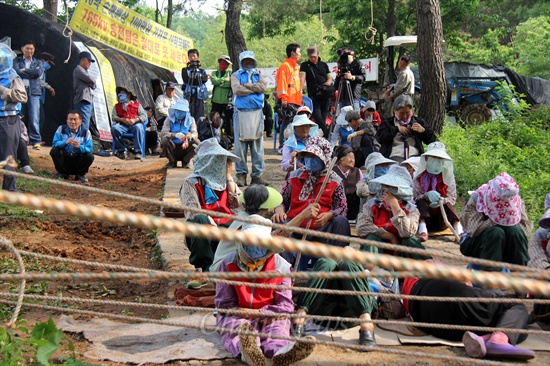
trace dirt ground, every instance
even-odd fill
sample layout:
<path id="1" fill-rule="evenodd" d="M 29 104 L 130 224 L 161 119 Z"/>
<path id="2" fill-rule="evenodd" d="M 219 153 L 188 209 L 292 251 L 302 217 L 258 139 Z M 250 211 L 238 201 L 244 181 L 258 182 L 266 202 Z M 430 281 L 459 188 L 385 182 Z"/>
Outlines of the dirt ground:
<path id="1" fill-rule="evenodd" d="M 158 269 L 162 269 L 159 254 L 155 249 L 156 241 L 155 233 L 143 229 L 77 218 L 48 212 L 38 213 L 24 209 L 10 210 L 10 216 L 5 206 L 0 206 L 0 234 L 12 241 L 18 249 L 75 259 Z M 127 301 L 162 304 L 174 304 L 169 294 L 173 291 L 173 284 L 163 280 L 111 280 L 103 281 L 27 281 L 28 292 L 43 295 L 59 295 L 108 300 Z M 123 161 L 113 157 L 105 158 L 97 157 L 88 175 L 90 186 L 157 199 L 162 198 L 166 160 L 148 156 L 144 161 Z M 20 192 L 27 192 L 94 205 L 157 215 L 160 207 L 114 197 L 80 191 L 50 184 L 20 180 L 18 184 Z M 338 363 L 364 365 L 425 365 L 450 363 L 425 359 L 401 357 L 378 352 L 362 353 L 322 346 L 317 349 L 312 358 L 299 364 L 316 365 L 333 365 Z M 167 311 L 106 305 L 70 304 L 80 309 L 160 319 L 169 316 Z M 279 189 L 285 179 L 279 167 L 280 157 L 273 150 L 273 140 L 266 141 L 266 172 L 263 178 Z M 27 270 L 48 272 L 97 271 L 88 267 L 70 264 L 61 264 L 26 258 Z M 31 165 L 39 176 L 49 177 L 54 173 L 53 164 L 46 150 L 38 152 L 31 151 Z M 403 350 L 433 353 L 451 356 L 465 356 L 463 349 L 448 347 L 398 347 Z M 55 318 L 61 314 L 27 307 L 22 315 L 30 328 L 36 322 L 46 321 L 51 315 Z M 118 363 L 95 361 L 82 356 L 89 343 L 80 335 L 69 335 L 79 355 L 78 359 L 93 364 L 122 365 Z M 237 359 L 207 362 L 193 361 L 182 362 L 174 361 L 169 365 L 242 365 Z M 530 365 L 550 365 L 550 352 L 537 352 L 537 358 Z M 10 254 L 0 253 L 0 259 L 4 264 L 4 270 L 17 271 Z M 430 245 L 435 245 L 445 250 L 456 251 L 455 245 L 447 241 L 431 241 Z M 0 283 L 0 292 L 16 291 L 17 283 Z M 3 306 L 1 314 L 6 322 L 11 313 Z"/>

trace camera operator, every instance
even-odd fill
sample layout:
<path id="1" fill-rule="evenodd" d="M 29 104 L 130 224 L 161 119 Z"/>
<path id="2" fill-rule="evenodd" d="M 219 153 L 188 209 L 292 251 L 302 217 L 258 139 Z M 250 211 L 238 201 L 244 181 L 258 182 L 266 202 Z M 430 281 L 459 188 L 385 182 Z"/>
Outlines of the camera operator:
<path id="1" fill-rule="evenodd" d="M 335 85 L 338 89 L 339 93 L 339 104 L 340 108 L 349 105 L 353 106 L 354 110 L 359 111 L 360 107 L 361 91 L 363 81 L 365 80 L 363 64 L 358 60 L 354 58 L 355 54 L 354 50 L 348 47 L 344 47 L 337 52 L 339 56 L 338 63 L 338 69 L 337 76 L 335 80 Z"/>
<path id="2" fill-rule="evenodd" d="M 191 116 L 197 121 L 199 118 L 204 116 L 204 106 L 208 97 L 208 92 L 206 87 L 206 83 L 208 79 L 208 75 L 206 74 L 205 70 L 201 68 L 201 64 L 199 58 L 199 53 L 197 49 L 190 49 L 188 52 L 188 60 L 187 67 L 183 68 L 181 73 L 184 85 L 183 90 L 184 94 L 184 98 L 188 100 L 190 109 Z"/>

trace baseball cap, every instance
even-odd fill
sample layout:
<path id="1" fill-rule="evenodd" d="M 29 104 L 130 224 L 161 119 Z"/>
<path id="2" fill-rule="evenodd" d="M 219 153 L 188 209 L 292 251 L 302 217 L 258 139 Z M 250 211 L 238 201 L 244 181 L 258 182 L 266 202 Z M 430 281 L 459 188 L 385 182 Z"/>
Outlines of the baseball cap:
<path id="1" fill-rule="evenodd" d="M 176 84 L 173 82 L 170 81 L 166 83 L 166 89 L 174 89 L 176 88 Z"/>
<path id="2" fill-rule="evenodd" d="M 229 65 L 233 65 L 232 64 L 230 57 L 227 55 L 220 55 L 219 59 L 218 57 L 218 62 L 223 61 L 227 62 Z"/>
<path id="3" fill-rule="evenodd" d="M 82 60 L 80 59 L 85 58 L 92 62 L 96 62 L 95 61 L 92 57 L 91 53 L 86 51 L 79 53 L 79 60 Z"/>

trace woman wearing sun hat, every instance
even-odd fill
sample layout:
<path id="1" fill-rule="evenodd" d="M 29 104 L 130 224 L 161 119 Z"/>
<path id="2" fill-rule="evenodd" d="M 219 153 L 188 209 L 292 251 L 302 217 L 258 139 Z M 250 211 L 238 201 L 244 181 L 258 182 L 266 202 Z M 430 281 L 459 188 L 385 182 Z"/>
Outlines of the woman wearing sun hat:
<path id="1" fill-rule="evenodd" d="M 217 327 L 252 332 L 259 332 L 289 337 L 290 333 L 290 320 L 284 316 L 279 318 L 269 317 L 262 317 L 262 312 L 291 313 L 295 310 L 291 290 L 265 289 L 240 285 L 216 283 L 215 306 L 219 309 L 235 309 L 251 311 L 256 314 L 246 316 L 223 314 L 217 314 Z M 289 365 L 309 356 L 314 348 L 314 344 L 271 338 L 259 338 L 254 336 L 235 333 L 221 333 L 225 348 L 235 357 L 239 357 L 249 365 L 265 365 L 266 358 L 272 358 L 273 365 Z M 221 242 L 215 255 L 222 255 L 219 264 L 213 264 L 219 272 L 268 272 L 289 273 L 291 265 L 277 254 L 282 250 L 275 248 L 268 248 L 238 243 Z M 265 217 L 269 211 L 282 202 L 282 196 L 274 189 L 260 185 L 251 185 L 239 198 L 246 210 L 238 216 L 257 220 L 261 222 L 270 223 Z M 271 237 L 271 227 L 259 224 L 245 223 L 234 221 L 230 228 L 260 237 Z M 243 279 L 240 281 L 291 287 L 291 279 L 279 277 L 251 280 Z"/>
<path id="2" fill-rule="evenodd" d="M 284 144 L 282 152 L 283 158 L 282 156 L 281 167 L 286 173 L 302 166 L 302 164 L 295 159 L 298 152 L 304 149 L 306 145 L 306 142 L 309 138 L 318 136 L 319 127 L 304 114 L 297 114 L 294 118 L 289 130 L 289 136 Z"/>
<path id="3" fill-rule="evenodd" d="M 365 161 L 365 166 L 366 172 L 364 176 L 357 184 L 357 194 L 360 198 L 360 204 L 359 211 L 361 211 L 366 202 L 377 194 L 380 188 L 380 185 L 376 183 L 372 183 L 372 179 L 378 178 L 387 173 L 391 165 L 397 164 L 394 160 L 388 159 L 378 152 L 374 152 L 369 155 Z"/>
<path id="4" fill-rule="evenodd" d="M 375 198 L 368 200 L 357 219 L 357 230 L 358 236 L 370 240 L 395 244 L 399 244 L 403 246 L 424 249 L 420 241 L 415 235 L 418 228 L 418 222 L 420 214 L 417 208 L 412 202 L 412 192 L 410 175 L 406 169 L 393 164 L 389 169 L 387 173 L 371 181 L 381 186 Z M 428 259 L 432 257 L 416 254 L 395 252 L 394 254 L 404 257 L 419 259 Z M 361 250 L 377 253 L 384 253 L 384 250 L 373 246 L 362 246 Z"/>
<path id="5" fill-rule="evenodd" d="M 452 158 L 448 155 L 444 144 L 440 142 L 434 142 L 429 144 L 425 153 L 421 155 L 418 169 L 415 174 L 413 182 L 413 194 L 420 213 L 419 236 L 422 242 L 428 240 L 428 230 L 441 231 L 447 227 L 440 209 L 440 200 L 443 200 L 445 212 L 447 218 L 449 222 L 454 228 L 458 235 L 462 235 L 463 229 L 458 218 L 458 215 L 453 205 L 456 203 L 456 185 Z"/>
<path id="6" fill-rule="evenodd" d="M 528 247 L 528 238 L 533 228 L 533 223 L 528 219 L 524 203 L 519 194 L 520 189 L 515 180 L 508 173 L 504 172 L 480 187 L 472 193 L 470 199 L 462 210 L 460 220 L 467 235 L 463 235 L 460 247 L 460 252 L 466 256 L 521 265 L 527 265 L 529 260 Z M 481 266 L 481 269 L 491 271 L 500 271 L 500 268 L 487 267 Z"/>

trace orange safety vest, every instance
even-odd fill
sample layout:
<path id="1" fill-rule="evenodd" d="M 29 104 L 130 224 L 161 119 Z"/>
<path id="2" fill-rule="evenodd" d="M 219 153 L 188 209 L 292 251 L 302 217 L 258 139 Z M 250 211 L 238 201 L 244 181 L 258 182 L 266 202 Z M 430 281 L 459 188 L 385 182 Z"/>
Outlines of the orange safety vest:
<path id="1" fill-rule="evenodd" d="M 284 63 L 281 64 L 277 70 L 276 74 L 277 86 L 276 90 L 277 92 L 277 97 L 281 100 L 287 101 L 288 103 L 300 106 L 302 105 L 302 88 L 299 75 L 299 67 L 294 59 L 287 58 Z"/>

